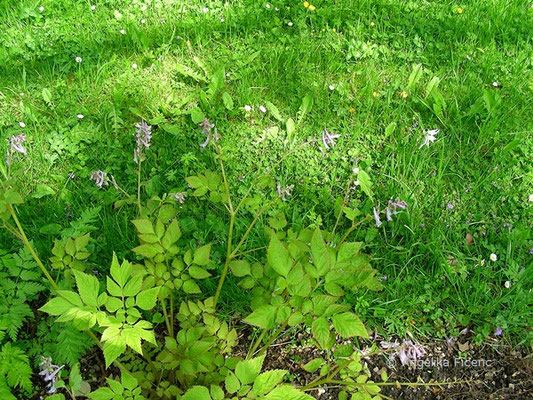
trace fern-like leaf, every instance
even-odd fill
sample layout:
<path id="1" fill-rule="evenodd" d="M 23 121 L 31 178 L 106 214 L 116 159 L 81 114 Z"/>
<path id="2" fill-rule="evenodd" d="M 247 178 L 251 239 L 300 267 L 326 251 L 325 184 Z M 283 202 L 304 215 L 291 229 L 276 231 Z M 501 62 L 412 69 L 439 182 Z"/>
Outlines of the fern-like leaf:
<path id="1" fill-rule="evenodd" d="M 31 391 L 32 387 L 31 379 L 32 371 L 28 358 L 24 352 L 17 347 L 13 346 L 9 341 L 2 348 L 0 352 L 0 375 L 4 377 L 9 387 L 14 388 L 20 388 L 26 391 Z"/>

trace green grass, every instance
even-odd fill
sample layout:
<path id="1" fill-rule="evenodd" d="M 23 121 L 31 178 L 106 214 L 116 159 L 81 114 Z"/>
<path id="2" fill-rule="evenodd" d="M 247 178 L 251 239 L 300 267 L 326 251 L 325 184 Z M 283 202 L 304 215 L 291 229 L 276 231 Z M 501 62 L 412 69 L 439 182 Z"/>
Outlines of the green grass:
<path id="1" fill-rule="evenodd" d="M 148 194 L 187 189 L 183 178 L 205 168 L 217 168 L 211 153 L 198 147 L 204 137 L 189 115 L 212 73 L 224 66 L 227 86 L 235 104 L 233 112 L 216 106 L 208 113 L 221 134 L 232 187 L 242 194 L 253 177 L 250 172 L 276 163 L 281 155 L 329 130 L 342 136 L 325 158 L 314 145 L 300 148 L 275 170 L 276 180 L 284 185 L 295 184 L 294 194 L 283 210 L 293 224 L 334 226 L 333 204 L 342 193 L 355 159 L 371 176 L 377 205 L 399 197 L 410 205 L 407 211 L 378 229 L 366 224 L 353 237 L 367 241 L 366 251 L 373 255 L 373 265 L 386 278 L 382 293 L 353 293 L 349 298 L 362 318 L 373 328 L 385 334 L 451 337 L 465 326 L 473 326 L 480 342 L 500 326 L 512 341 L 531 343 L 532 210 L 533 170 L 531 35 L 533 12 L 528 2 L 519 0 L 417 1 L 316 1 L 313 13 L 297 2 L 260 3 L 251 1 L 218 2 L 172 1 L 152 2 L 143 13 L 140 2 L 112 1 L 98 2 L 92 12 L 87 1 L 6 1 L 0 7 L 0 131 L 3 139 L 26 131 L 30 154 L 22 160 L 24 192 L 30 195 L 38 183 L 50 186 L 56 194 L 28 201 L 20 216 L 42 254 L 48 255 L 54 235 L 41 233 L 40 227 L 55 223 L 68 227 L 68 214 L 76 220 L 85 209 L 102 205 L 96 224 L 95 269 L 105 270 L 113 250 L 129 258 L 136 239 L 130 221 L 136 210 L 112 210 L 116 191 L 101 192 L 88 181 L 89 172 L 100 168 L 114 175 L 129 192 L 135 191 L 134 124 L 142 117 L 158 127 L 145 169 Z M 219 221 L 220 211 L 189 201 L 182 215 L 196 241 L 223 241 L 226 226 Z M 298 119 L 303 97 L 312 95 L 313 105 L 290 138 L 272 114 L 258 111 L 269 100 L 284 118 Z M 246 294 L 233 283 L 224 299 L 227 314 L 245 313 Z M 367 198 L 359 189 L 351 194 L 351 204 L 371 213 Z M 424 129 L 440 129 L 436 142 L 420 149 Z M 408 88 L 410 74 L 417 63 L 423 67 L 420 77 Z M 180 73 L 179 64 L 190 67 L 202 80 Z M 441 79 L 437 89 L 428 94 L 427 85 L 434 76 Z M 261 228 L 248 248 L 264 245 Z M 433 107 L 439 93 L 446 105 L 440 113 Z M 4 234 L 3 248 L 19 246 Z M 467 232 L 474 236 L 473 246 L 464 245 Z M 264 131 L 276 125 L 281 129 L 268 135 Z M 250 114 L 243 111 L 245 104 L 254 107 Z M 491 253 L 497 254 L 498 262 L 488 261 Z"/>

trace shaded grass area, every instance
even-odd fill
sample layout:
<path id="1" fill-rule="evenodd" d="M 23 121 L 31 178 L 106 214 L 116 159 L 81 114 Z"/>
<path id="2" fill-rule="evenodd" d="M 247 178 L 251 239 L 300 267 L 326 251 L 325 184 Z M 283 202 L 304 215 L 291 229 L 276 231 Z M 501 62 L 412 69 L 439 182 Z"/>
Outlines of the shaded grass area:
<path id="1" fill-rule="evenodd" d="M 372 176 L 376 204 L 385 205 L 389 199 L 401 198 L 409 204 L 408 212 L 378 229 L 368 223 L 352 236 L 367 243 L 366 249 L 374 258 L 373 264 L 386 279 L 382 293 L 353 293 L 349 298 L 362 318 L 382 333 L 454 337 L 464 326 L 473 325 L 480 341 L 500 326 L 520 342 L 531 342 L 531 209 L 528 197 L 533 192 L 531 115 L 531 9 L 527 1 L 469 1 L 461 3 L 434 1 L 354 1 L 320 2 L 313 14 L 296 2 L 272 2 L 270 8 L 255 2 L 153 2 L 143 13 L 140 2 L 109 1 L 96 4 L 94 12 L 86 1 L 7 2 L 0 12 L 0 34 L 5 45 L 0 51 L 0 126 L 2 138 L 26 131 L 31 154 L 22 161 L 24 190 L 31 194 L 38 183 L 53 187 L 55 195 L 30 200 L 20 215 L 43 255 L 48 254 L 54 235 L 41 233 L 40 227 L 55 223 L 67 226 L 85 210 L 101 205 L 94 230 L 94 268 L 105 271 L 112 252 L 129 257 L 136 240 L 130 221 L 135 210 L 113 210 L 111 204 L 119 196 L 113 191 L 101 192 L 87 181 L 91 170 L 102 169 L 115 176 L 128 192 L 134 191 L 133 126 L 141 117 L 158 126 L 145 171 L 146 195 L 187 189 L 183 178 L 205 168 L 217 168 L 212 155 L 198 147 L 204 138 L 189 116 L 210 76 L 222 66 L 226 72 L 226 85 L 236 104 L 232 112 L 215 105 L 207 113 L 221 131 L 232 187 L 242 195 L 252 178 L 250 172 L 276 163 L 283 154 L 320 135 L 324 128 L 342 135 L 333 151 L 324 156 L 316 146 L 306 146 L 292 154 L 275 172 L 278 183 L 295 185 L 294 195 L 283 210 L 295 225 L 320 224 L 333 227 L 335 198 L 341 196 L 355 159 Z M 184 207 L 182 225 L 195 241 L 222 244 L 226 227 L 220 219 L 221 210 L 191 201 Z M 313 105 L 290 138 L 272 114 L 258 111 L 267 100 L 275 104 L 283 118 L 299 119 L 303 97 L 312 95 Z M 230 281 L 224 300 L 228 314 L 245 313 L 246 293 Z M 438 113 L 427 85 L 434 76 L 441 80 L 437 88 L 446 106 Z M 352 204 L 369 213 L 372 206 L 360 190 L 351 194 Z M 424 129 L 441 129 L 436 143 L 420 149 Z M 424 66 L 418 81 L 408 87 L 413 64 Z M 248 248 L 265 244 L 260 225 Z M 183 73 L 182 64 L 193 70 L 198 78 Z M 474 236 L 472 245 L 466 245 L 466 233 Z M 17 245 L 5 237 L 1 241 L 8 247 Z M 253 112 L 246 113 L 242 106 L 253 105 Z M 491 253 L 497 254 L 498 262 L 488 261 Z"/>

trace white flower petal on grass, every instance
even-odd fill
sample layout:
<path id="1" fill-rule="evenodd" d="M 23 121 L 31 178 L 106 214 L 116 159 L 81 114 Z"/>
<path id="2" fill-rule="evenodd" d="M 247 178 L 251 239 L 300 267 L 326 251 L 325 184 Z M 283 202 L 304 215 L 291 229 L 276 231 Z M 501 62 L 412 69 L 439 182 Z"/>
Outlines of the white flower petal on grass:
<path id="1" fill-rule="evenodd" d="M 82 114 L 77 114 L 77 118 L 79 119 L 83 119 L 84 117 L 84 115 Z"/>
<path id="2" fill-rule="evenodd" d="M 246 112 L 250 112 L 252 109 L 252 107 L 248 105 L 245 105 L 244 107 L 244 111 Z"/>
<path id="3" fill-rule="evenodd" d="M 119 32 L 123 35 L 127 34 L 126 33 L 126 30 L 125 29 L 121 29 Z"/>
<path id="4" fill-rule="evenodd" d="M 145 5 L 141 6 L 141 11 L 143 11 L 143 12 L 148 8 L 146 7 L 148 6 Z"/>
<path id="5" fill-rule="evenodd" d="M 146 20 L 144 19 L 142 19 L 140 20 L 141 24 L 145 24 L 146 22 Z"/>
<path id="6" fill-rule="evenodd" d="M 528 197 L 529 202 L 533 202 L 533 194 L 529 195 L 529 199 Z"/>
<path id="7" fill-rule="evenodd" d="M 496 262 L 498 259 L 497 255 L 495 253 L 491 253 L 489 258 L 490 258 L 491 261 Z"/>
<path id="8" fill-rule="evenodd" d="M 79 57 L 75 57 L 75 61 L 78 63 L 81 63 L 82 62 L 82 58 L 78 56 Z"/>
<path id="9" fill-rule="evenodd" d="M 440 132 L 440 129 L 433 129 L 435 130 L 430 130 L 424 131 L 425 137 L 423 142 L 420 146 L 419 148 L 421 148 L 424 146 L 430 147 L 429 146 L 429 144 L 433 142 L 435 142 L 436 138 L 435 136 Z"/>
<path id="10" fill-rule="evenodd" d="M 499 85 L 497 81 L 494 81 L 492 84 L 493 87 L 498 87 Z"/>
<path id="11" fill-rule="evenodd" d="M 203 13 L 208 13 L 209 12 L 209 8 L 208 7 L 204 7 L 202 10 Z"/>
<path id="12" fill-rule="evenodd" d="M 504 284 L 505 288 L 509 289 L 511 287 L 511 283 L 510 281 L 506 281 Z"/>
<path id="13" fill-rule="evenodd" d="M 137 69 L 137 67 L 138 67 L 136 63 L 133 63 L 132 66 L 133 69 Z"/>
<path id="14" fill-rule="evenodd" d="M 26 126 L 24 122 L 20 121 L 19 124 L 19 125 L 21 128 L 25 128 Z"/>
<path id="15" fill-rule="evenodd" d="M 94 11 L 96 7 L 95 5 L 91 5 L 90 8 L 93 12 Z"/>
<path id="16" fill-rule="evenodd" d="M 261 112 L 266 113 L 267 109 L 265 108 L 267 107 L 261 106 L 259 108 Z"/>
<path id="17" fill-rule="evenodd" d="M 270 7 L 272 6 L 268 3 L 264 6 L 268 9 L 272 8 Z"/>
<path id="18" fill-rule="evenodd" d="M 40 6 L 39 9 L 40 12 L 43 12 L 44 11 L 44 7 L 42 6 Z"/>
<path id="19" fill-rule="evenodd" d="M 287 25 L 291 27 L 294 25 L 293 22 L 288 22 L 288 24 Z"/>
<path id="20" fill-rule="evenodd" d="M 335 87 L 333 85 L 329 85 L 328 87 L 330 91 L 331 89 L 331 91 L 335 90 Z"/>

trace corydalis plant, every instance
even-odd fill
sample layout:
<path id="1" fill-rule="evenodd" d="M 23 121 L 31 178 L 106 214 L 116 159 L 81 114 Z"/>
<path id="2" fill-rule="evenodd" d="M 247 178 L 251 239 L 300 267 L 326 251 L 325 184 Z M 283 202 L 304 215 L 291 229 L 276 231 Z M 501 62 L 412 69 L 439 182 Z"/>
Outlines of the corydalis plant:
<path id="1" fill-rule="evenodd" d="M 42 369 L 39 374 L 47 385 L 49 395 L 50 394 L 54 394 L 57 390 L 55 385 L 59 378 L 58 374 L 64 367 L 64 365 L 59 366 L 52 363 L 51 357 L 45 357 L 41 356 L 41 361 L 39 365 Z"/>
<path id="2" fill-rule="evenodd" d="M 321 136 L 322 143 L 326 151 L 335 146 L 336 144 L 335 140 L 341 136 L 338 134 L 328 132 L 327 128 L 325 128 L 322 133 L 322 138 Z M 319 149 L 323 152 L 322 148 Z"/>
<path id="3" fill-rule="evenodd" d="M 382 211 L 379 210 L 379 208 L 373 207 L 373 215 L 376 227 L 380 227 L 383 224 L 380 217 L 381 212 L 384 212 L 387 220 L 389 222 L 393 220 L 392 216 L 398 214 L 398 209 L 406 210 L 408 206 L 406 202 L 398 199 L 394 201 L 390 200 L 387 207 Z"/>
<path id="4" fill-rule="evenodd" d="M 210 123 L 209 119 L 205 119 L 199 123 L 199 126 L 202 127 L 202 134 L 206 135 L 206 139 L 205 142 L 200 145 L 203 149 L 204 148 L 208 145 L 210 141 L 212 141 L 216 142 L 220 140 L 220 137 L 216 128 L 215 125 Z M 212 132 L 212 131 L 214 127 L 214 132 Z"/>
<path id="5" fill-rule="evenodd" d="M 143 120 L 135 125 L 136 129 L 136 146 L 133 157 L 135 163 L 139 164 L 141 162 L 145 160 L 144 150 L 149 148 L 151 144 L 152 136 L 152 127 Z"/>
<path id="6" fill-rule="evenodd" d="M 7 150 L 6 164 L 9 168 L 11 165 L 11 159 L 16 152 L 26 155 L 27 153 L 25 147 L 21 144 L 27 141 L 25 134 L 18 134 L 20 135 L 15 135 L 9 138 L 9 146 Z"/>

